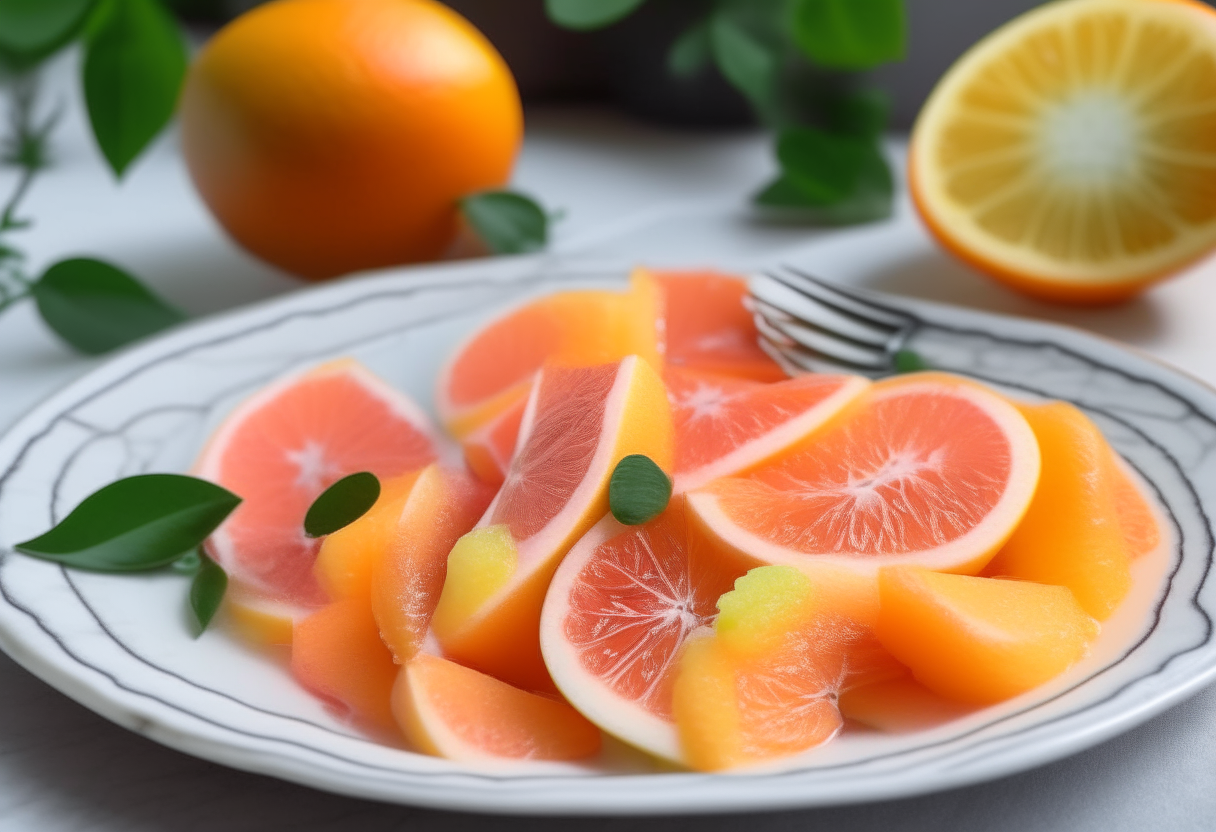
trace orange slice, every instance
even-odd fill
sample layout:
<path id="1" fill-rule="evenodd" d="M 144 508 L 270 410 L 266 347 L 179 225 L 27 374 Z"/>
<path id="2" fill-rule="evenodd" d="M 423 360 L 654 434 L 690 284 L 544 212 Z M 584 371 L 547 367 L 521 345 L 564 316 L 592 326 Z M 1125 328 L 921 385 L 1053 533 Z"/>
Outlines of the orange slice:
<path id="1" fill-rule="evenodd" d="M 617 363 L 585 368 L 545 367 L 535 385 L 523 421 L 519 449 L 503 486 L 474 531 L 462 538 L 449 555 L 447 576 L 431 625 L 447 656 L 528 690 L 553 689 L 540 654 L 538 632 L 541 609 L 549 581 L 566 551 L 608 511 L 608 483 L 614 467 L 626 454 L 646 454 L 667 471 L 672 467 L 672 429 L 665 388 L 649 363 L 633 355 Z"/>
<path id="2" fill-rule="evenodd" d="M 1099 429 L 1076 407 L 1059 401 L 1041 405 L 1018 405 L 1035 433 L 1042 451 L 1042 473 L 1038 489 L 1022 523 L 984 572 L 988 575 L 1009 577 L 1068 587 L 1088 614 L 1102 621 L 1109 617 L 1131 587 L 1129 547 L 1119 517 L 1117 494 L 1123 474 L 1116 466 L 1113 453 Z"/>
<path id="3" fill-rule="evenodd" d="M 1216 247 L 1216 115 L 1210 103 L 1216 84 L 1216 12 L 1202 3 L 1153 0 L 1071 0 L 1046 4 L 1017 18 L 978 43 L 949 70 L 923 107 L 914 129 L 909 152 L 910 191 L 924 221 L 943 244 L 965 260 L 1018 289 L 1048 299 L 1082 303 L 1108 302 L 1126 298 Z"/>
<path id="4" fill-rule="evenodd" d="M 741 473 L 782 453 L 828 421 L 864 392 L 870 383 L 856 376 L 810 374 L 767 384 L 756 381 L 670 367 L 665 373 L 676 438 L 674 490 L 678 493 L 704 485 L 715 479 Z"/>
<path id="5" fill-rule="evenodd" d="M 878 382 L 846 415 L 785 456 L 742 477 L 722 479 L 688 494 L 689 509 L 712 537 L 756 563 L 826 564 L 872 575 L 883 565 L 907 563 L 956 572 L 978 573 L 1014 531 L 1035 492 L 1040 466 L 1038 444 L 1024 417 L 1007 401 L 977 384 L 945 374 L 924 373 Z"/>
<path id="6" fill-rule="evenodd" d="M 197 475 L 222 485 L 242 497 L 244 501 L 206 543 L 210 554 L 236 584 L 253 596 L 304 606 L 315 606 L 328 600 L 312 571 L 319 543 L 303 536 L 303 517 L 314 499 L 338 478 L 359 471 L 371 471 L 383 480 L 426 465 L 437 458 L 438 439 L 426 415 L 411 400 L 382 382 L 353 360 L 336 361 L 269 386 L 239 406 L 214 433 L 195 465 Z"/>
<path id="7" fill-rule="evenodd" d="M 879 681 L 842 692 L 838 701 L 839 710 L 844 718 L 884 732 L 901 733 L 928 729 L 961 717 L 972 711 L 974 707 L 940 696 L 918 682 L 910 675 Z"/>
<path id="8" fill-rule="evenodd" d="M 463 437 L 461 445 L 466 464 L 483 482 L 496 487 L 501 486 L 512 461 L 528 397 L 522 395 L 518 400 Z"/>
<path id="9" fill-rule="evenodd" d="M 1154 550 L 1161 544 L 1162 536 L 1160 525 L 1152 499 L 1148 496 L 1147 488 L 1127 464 L 1112 451 L 1112 458 L 1114 465 L 1113 486 L 1116 513 L 1128 555 L 1134 559 Z"/>
<path id="10" fill-rule="evenodd" d="M 634 281 L 653 285 L 661 298 L 662 317 L 659 326 L 665 361 L 668 365 L 767 382 L 785 379 L 787 374 L 759 347 L 759 339 L 752 315 L 744 306 L 747 290 L 746 280 L 740 277 L 709 271 L 663 271 L 639 269 L 634 272 Z"/>
<path id="11" fill-rule="evenodd" d="M 878 643 L 871 628 L 856 617 L 857 600 L 814 581 L 790 566 L 770 566 L 753 569 L 718 601 L 720 613 L 712 629 L 704 628 L 688 640 L 679 664 L 673 691 L 673 711 L 687 765 L 700 770 L 719 770 L 756 764 L 806 752 L 832 739 L 844 724 L 836 703 L 842 692 L 907 673 Z"/>
<path id="12" fill-rule="evenodd" d="M 655 321 L 658 315 L 659 298 L 654 287 L 636 282 L 629 291 L 583 290 L 554 293 L 507 312 L 478 331 L 456 350 L 439 375 L 435 396 L 436 409 L 444 426 L 459 439 L 526 397 L 536 373 L 546 363 L 567 366 L 592 366 L 617 361 L 629 355 L 640 355 L 657 368 L 661 366 Z"/>
<path id="13" fill-rule="evenodd" d="M 550 676 L 567 700 L 602 729 L 654 755 L 682 764 L 683 756 L 671 713 L 671 687 L 676 662 L 688 634 L 714 620 L 717 600 L 747 568 L 730 557 L 723 557 L 688 532 L 682 500 L 675 499 L 661 516 L 639 527 L 623 526 L 610 516 L 604 518 L 571 549 L 553 578 L 546 597 L 540 628 L 541 647 Z"/>
<path id="14" fill-rule="evenodd" d="M 884 647 L 911 669 L 916 679 L 935 692 L 962 702 L 987 704 L 1000 701 L 1030 690 L 1058 675 L 1083 657 L 1100 629 L 1067 588 L 1027 582 L 936 573 L 909 567 L 889 567 L 879 572 L 880 606 L 877 634 Z"/>
<path id="15" fill-rule="evenodd" d="M 482 763 L 509 760 L 579 760 L 598 753 L 602 737 L 598 729 L 565 703 L 514 688 L 496 679 L 435 656 L 419 654 L 402 668 L 392 692 L 392 709 L 405 735 L 416 748 L 432 755 L 465 762 Z"/>

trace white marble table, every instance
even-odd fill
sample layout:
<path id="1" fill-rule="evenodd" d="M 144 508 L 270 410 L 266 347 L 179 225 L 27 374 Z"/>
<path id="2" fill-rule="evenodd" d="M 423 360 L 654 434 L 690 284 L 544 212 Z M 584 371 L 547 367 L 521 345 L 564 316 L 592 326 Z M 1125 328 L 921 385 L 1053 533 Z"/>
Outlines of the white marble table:
<path id="1" fill-rule="evenodd" d="M 171 751 L 112 725 L 39 681 L 0 654 L 0 830 L 140 832 L 144 830 L 448 830 L 520 828 L 660 831 L 753 828 L 765 830 L 966 830 L 970 832 L 1216 830 L 1216 690 L 1206 691 L 1132 732 L 1082 754 L 1022 775 L 936 795 L 864 806 L 742 817 L 644 819 L 508 820 L 417 810 L 357 801 L 227 769 Z M 814 264 L 825 277 L 909 295 L 1061 321 L 1123 341 L 1216 385 L 1216 261 L 1207 262 L 1125 306 L 1095 310 L 1060 309 L 1019 298 L 944 256 L 925 237 L 905 199 L 887 226 L 833 233 L 759 223 L 747 209 L 747 196 L 773 172 L 766 141 L 754 133 L 706 135 L 659 132 L 598 111 L 530 112 L 527 139 L 515 184 L 568 213 L 556 230 L 552 249 L 562 254 L 658 265 L 711 265 L 745 268 L 778 255 Z M 25 207 L 37 224 L 21 238 L 34 268 L 75 253 L 105 257 L 133 271 L 194 316 L 208 315 L 299 288 L 300 283 L 249 258 L 227 241 L 193 193 L 176 152 L 176 136 L 168 135 L 117 185 L 105 169 L 82 124 L 68 57 L 55 68 L 52 97 L 65 99 L 67 116 L 56 134 L 57 166 L 37 181 Z M 0 317 L 0 429 L 38 400 L 94 365 L 57 343 L 26 304 Z M 910 241 L 918 254 L 895 268 L 841 253 L 850 233 Z M 0 197 L 13 183 L 11 171 L 0 170 Z"/>

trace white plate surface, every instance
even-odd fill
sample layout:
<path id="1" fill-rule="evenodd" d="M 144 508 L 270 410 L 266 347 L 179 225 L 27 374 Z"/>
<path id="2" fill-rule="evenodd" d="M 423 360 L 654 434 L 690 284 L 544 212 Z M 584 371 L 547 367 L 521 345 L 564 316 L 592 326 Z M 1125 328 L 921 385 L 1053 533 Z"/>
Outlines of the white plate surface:
<path id="1" fill-rule="evenodd" d="M 625 814 L 730 811 L 823 805 L 921 793 L 1016 772 L 1072 753 L 1132 727 L 1200 688 L 1216 673 L 1211 614 L 1216 595 L 1208 580 L 1214 548 L 1209 512 L 1216 504 L 1216 392 L 1166 367 L 1071 329 L 908 301 L 899 304 L 921 322 L 911 346 L 936 367 L 975 375 L 1020 396 L 1063 398 L 1084 408 L 1156 492 L 1168 516 L 1169 538 L 1160 558 L 1139 567 L 1138 590 L 1110 624 L 1093 656 L 1047 687 L 929 731 L 902 735 L 849 735 L 782 771 L 721 775 L 649 771 L 619 748 L 597 767 L 547 765 L 481 771 L 370 742 L 340 723 L 293 683 L 283 668 L 216 631 L 191 639 L 184 605 L 185 579 L 171 575 L 117 577 L 74 572 L 12 553 L 12 544 L 42 532 L 91 491 L 119 477 L 146 471 L 185 471 L 210 429 L 241 399 L 275 377 L 339 355 L 352 355 L 429 407 L 435 371 L 455 343 L 503 305 L 566 286 L 621 285 L 623 271 L 519 257 L 334 283 L 190 326 L 124 352 L 34 409 L 0 440 L 0 647 L 38 676 L 113 721 L 189 754 L 342 793 L 430 807 L 524 813 Z"/>

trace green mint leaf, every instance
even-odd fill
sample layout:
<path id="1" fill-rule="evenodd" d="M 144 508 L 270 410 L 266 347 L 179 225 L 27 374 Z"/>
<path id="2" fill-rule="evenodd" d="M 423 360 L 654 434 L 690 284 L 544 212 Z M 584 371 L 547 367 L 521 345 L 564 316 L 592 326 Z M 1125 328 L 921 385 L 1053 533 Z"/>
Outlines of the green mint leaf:
<path id="1" fill-rule="evenodd" d="M 755 201 L 762 206 L 784 211 L 803 221 L 828 225 L 837 225 L 870 221 L 890 216 L 894 191 L 892 176 L 876 139 L 832 135 L 806 127 L 782 132 L 778 144 L 778 156 L 782 166 L 782 174 L 756 196 Z"/>
<path id="2" fill-rule="evenodd" d="M 198 569 L 192 581 L 189 596 L 190 605 L 198 624 L 198 635 L 206 629 L 221 605 L 228 583 L 228 577 L 222 568 L 209 558 L 203 555 Z"/>
<path id="3" fill-rule="evenodd" d="M 546 12 L 552 21 L 562 27 L 577 30 L 591 30 L 605 27 L 626 17 L 642 5 L 646 0 L 545 0 Z"/>
<path id="4" fill-rule="evenodd" d="M 56 51 L 79 34 L 97 0 L 0 0 L 0 49 L 13 65 L 24 67 L 29 66 Z"/>
<path id="5" fill-rule="evenodd" d="M 187 55 L 182 37 L 173 19 L 156 0 L 104 0 L 95 25 L 90 27 L 83 67 L 83 85 L 87 109 L 95 138 L 115 174 L 120 176 L 168 122 L 172 116 L 187 66 Z"/>
<path id="6" fill-rule="evenodd" d="M 549 218 L 541 206 L 527 196 L 509 191 L 487 191 L 465 197 L 458 202 L 465 219 L 480 238 L 493 252 L 500 254 L 516 254 L 541 250 L 547 245 Z"/>
<path id="7" fill-rule="evenodd" d="M 183 555 L 171 564 L 169 568 L 175 573 L 193 576 L 198 572 L 202 565 L 202 560 L 205 556 L 200 549 L 195 549 Z"/>
<path id="8" fill-rule="evenodd" d="M 900 60 L 905 56 L 907 24 L 903 0 L 794 0 L 792 12 L 792 37 L 800 49 L 814 62 L 825 67 L 847 70 L 868 69 L 883 63 Z"/>
<path id="9" fill-rule="evenodd" d="M 914 351 L 907 349 L 901 349 L 894 354 L 893 359 L 894 370 L 899 373 L 915 372 L 930 369 L 929 365 L 923 360 L 919 354 Z"/>
<path id="10" fill-rule="evenodd" d="M 611 514 L 621 523 L 627 525 L 640 525 L 656 517 L 667 507 L 672 491 L 672 480 L 655 462 L 645 455 L 634 454 L 624 457 L 617 465 L 610 479 L 609 488 L 609 501 Z"/>
<path id="11" fill-rule="evenodd" d="M 708 65 L 712 57 L 712 50 L 710 28 L 710 18 L 706 17 L 684 31 L 672 44 L 667 55 L 667 65 L 669 73 L 678 77 L 690 77 L 698 73 Z"/>
<path id="12" fill-rule="evenodd" d="M 307 536 L 314 538 L 325 536 L 342 529 L 361 517 L 374 505 L 380 494 L 380 482 L 373 473 L 359 472 L 344 477 L 333 484 L 317 497 L 308 510 L 304 520 L 304 529 Z"/>
<path id="13" fill-rule="evenodd" d="M 869 89 L 843 94 L 836 94 L 825 97 L 821 102 L 821 108 L 826 126 L 831 132 L 869 139 L 877 139 L 886 128 L 890 110 L 890 97 L 885 91 L 874 89 Z"/>
<path id="14" fill-rule="evenodd" d="M 778 85 L 782 64 L 782 52 L 779 44 L 754 16 L 739 12 L 737 6 L 726 6 L 714 11 L 709 24 L 710 44 L 714 61 L 724 77 L 737 89 L 745 95 L 762 117 L 773 109 L 778 94 Z"/>
<path id="15" fill-rule="evenodd" d="M 74 258 L 54 264 L 32 285 L 31 290 L 44 321 L 61 337 L 75 348 L 87 354 L 100 354 L 181 322 L 185 315 L 159 298 L 127 273 L 107 263 L 89 258 Z"/>
<path id="16" fill-rule="evenodd" d="M 207 481 L 188 476 L 171 474 L 147 474 L 130 477 L 107 485 L 84 500 L 56 526 L 39 537 L 15 545 L 16 550 L 32 556 L 57 562 L 70 567 L 102 572 L 125 572 L 149 570 L 167 565 L 199 546 L 242 500 L 236 495 Z"/>

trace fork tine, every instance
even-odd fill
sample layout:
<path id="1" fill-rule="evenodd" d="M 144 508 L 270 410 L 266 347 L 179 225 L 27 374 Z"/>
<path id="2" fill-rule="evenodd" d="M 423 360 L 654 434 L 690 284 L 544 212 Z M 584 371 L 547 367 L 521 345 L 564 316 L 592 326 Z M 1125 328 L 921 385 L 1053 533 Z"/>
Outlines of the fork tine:
<path id="1" fill-rule="evenodd" d="M 783 320 L 796 320 L 800 323 L 860 347 L 884 349 L 899 332 L 900 328 L 890 326 L 882 322 L 868 322 L 853 314 L 844 312 L 821 300 L 798 290 L 771 276 L 766 275 L 753 278 L 750 284 L 751 291 L 757 303 L 767 308 L 781 311 Z M 765 316 L 772 320 L 778 319 L 765 311 Z"/>
<path id="2" fill-rule="evenodd" d="M 795 343 L 796 347 L 784 349 L 788 353 L 795 351 L 807 351 L 827 361 L 859 371 L 870 372 L 880 372 L 888 370 L 891 365 L 890 355 L 886 349 L 880 346 L 857 345 L 837 337 L 832 333 L 809 327 L 800 322 L 770 324 L 768 329 L 762 331 L 767 337 L 769 330 L 773 330 Z"/>
<path id="3" fill-rule="evenodd" d="M 767 274 L 793 290 L 835 310 L 840 314 L 858 319 L 862 323 L 872 326 L 884 325 L 894 329 L 903 329 L 913 325 L 914 319 L 905 313 L 882 305 L 869 299 L 789 266 L 784 266 Z"/>

